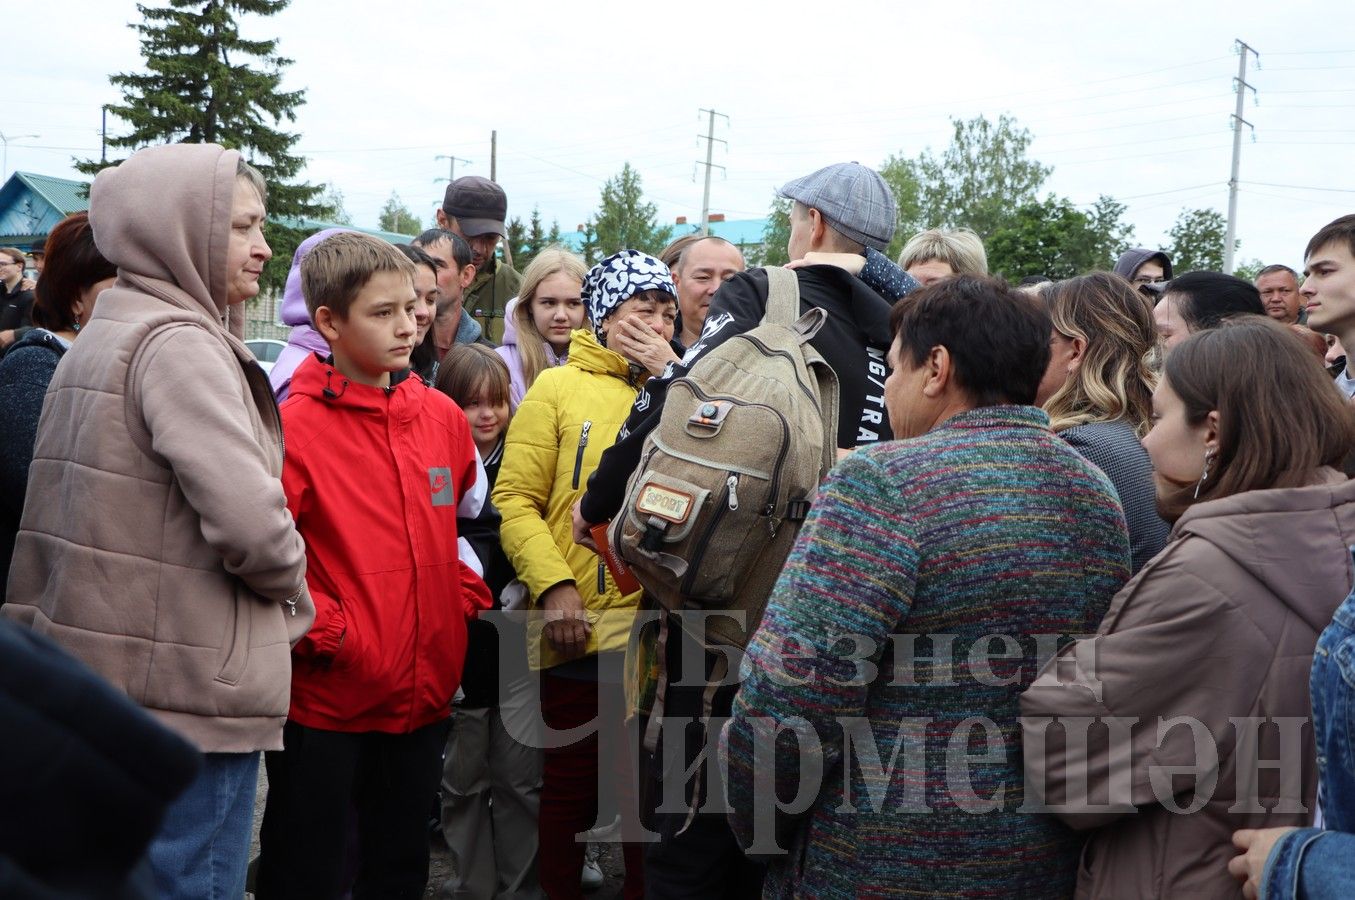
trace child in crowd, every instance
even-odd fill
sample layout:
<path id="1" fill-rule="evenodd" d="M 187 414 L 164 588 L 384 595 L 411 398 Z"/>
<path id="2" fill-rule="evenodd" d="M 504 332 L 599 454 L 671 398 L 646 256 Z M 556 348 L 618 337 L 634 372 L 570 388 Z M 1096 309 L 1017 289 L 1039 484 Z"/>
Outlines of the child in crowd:
<path id="1" fill-rule="evenodd" d="M 584 326 L 586 313 L 580 292 L 587 267 L 582 259 L 559 246 L 544 248 L 525 269 L 520 295 L 507 304 L 502 345 L 496 351 L 508 366 L 511 379 L 510 404 L 514 412 L 539 375 L 548 368 L 565 364 L 568 358 L 571 332 Z"/>
<path id="2" fill-rule="evenodd" d="M 526 633 L 519 613 L 497 613 L 470 623 L 466 662 L 443 770 L 441 823 L 455 872 L 442 888 L 449 896 L 530 898 L 541 896 L 537 874 L 537 818 L 541 788 L 541 757 L 537 706 L 540 700 L 526 657 Z M 454 345 L 442 361 L 436 386 L 465 412 L 492 491 L 498 474 L 509 420 L 510 375 L 504 361 L 484 344 Z M 476 518 L 458 520 L 458 532 L 475 551 L 494 600 L 494 611 L 504 609 L 504 592 L 516 575 L 500 544 L 500 514 L 487 502 Z"/>
<path id="3" fill-rule="evenodd" d="M 302 263 L 302 289 L 313 322 L 333 356 L 310 355 L 296 370 L 282 416 L 287 445 L 283 476 L 287 505 L 306 544 L 306 579 L 318 607 L 314 626 L 294 649 L 291 706 L 282 750 L 266 755 L 269 789 L 262 827 L 257 897 L 337 896 L 342 878 L 350 807 L 356 813 L 360 863 L 353 893 L 358 896 L 421 897 L 428 876 L 427 802 L 436 789 L 451 700 L 461 677 L 469 619 L 491 602 L 485 584 L 458 559 L 457 506 L 470 494 L 471 515 L 479 511 L 474 492 L 483 490 L 471 432 L 460 409 L 407 370 L 416 332 L 413 266 L 395 247 L 368 235 L 344 232 L 316 245 Z"/>
<path id="4" fill-rule="evenodd" d="M 410 368 L 431 385 L 436 377 L 440 358 L 436 348 L 432 327 L 440 294 L 437 280 L 441 263 L 420 247 L 398 243 L 397 247 L 414 265 L 414 276 L 413 281 L 416 297 L 415 319 L 416 323 L 415 347 L 411 354 Z"/>
<path id="5" fill-rule="evenodd" d="M 672 338 L 677 296 L 668 269 L 659 260 L 637 251 L 624 249 L 590 270 L 583 288 L 593 329 L 573 331 L 567 364 L 542 372 L 525 396 L 509 431 L 501 473 L 492 496 L 502 515 L 503 548 L 536 605 L 544 614 L 529 628 L 531 667 L 541 670 L 541 708 L 545 725 L 559 732 L 588 725 L 589 736 L 569 745 L 546 747 L 539 827 L 541 884 L 550 898 L 580 898 L 584 847 L 578 836 L 600 820 L 605 826 L 615 814 L 599 798 L 599 772 L 607 773 L 602 783 L 619 791 L 624 833 L 631 825 L 634 796 L 633 769 L 623 728 L 623 661 L 640 593 L 621 594 L 596 554 L 572 540 L 572 512 L 603 452 L 614 440 L 647 373 L 641 363 L 608 347 L 608 336 L 625 320 L 645 325 L 665 341 Z M 641 844 L 624 841 L 625 898 L 643 897 Z"/>

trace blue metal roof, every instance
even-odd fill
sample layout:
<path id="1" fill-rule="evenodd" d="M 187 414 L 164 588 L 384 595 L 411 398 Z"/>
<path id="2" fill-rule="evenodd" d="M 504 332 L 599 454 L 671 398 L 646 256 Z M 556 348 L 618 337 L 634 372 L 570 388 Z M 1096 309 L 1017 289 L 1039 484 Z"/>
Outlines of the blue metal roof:
<path id="1" fill-rule="evenodd" d="M 26 251 L 39 239 L 45 237 L 57 223 L 70 214 L 88 209 L 87 182 L 17 171 L 0 188 L 0 246 L 15 246 Z M 344 227 L 379 237 L 392 243 L 408 243 L 414 236 L 300 217 L 279 217 L 277 221 L 285 226 L 308 232 L 329 228 Z"/>
<path id="2" fill-rule="evenodd" d="M 86 190 L 83 182 L 17 171 L 0 186 L 0 242 L 27 250 L 70 213 L 88 209 L 88 199 L 80 195 Z"/>

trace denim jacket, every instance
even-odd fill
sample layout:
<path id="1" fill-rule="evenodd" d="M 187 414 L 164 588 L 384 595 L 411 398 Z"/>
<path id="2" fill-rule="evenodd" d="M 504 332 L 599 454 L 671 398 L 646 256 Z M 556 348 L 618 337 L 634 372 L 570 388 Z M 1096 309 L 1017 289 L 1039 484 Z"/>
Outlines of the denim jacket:
<path id="1" fill-rule="evenodd" d="M 1305 828 L 1290 832 L 1277 841 L 1268 857 L 1262 879 L 1261 900 L 1323 900 L 1355 896 L 1355 592 L 1353 588 L 1319 638 L 1314 655 L 1310 679 L 1313 722 L 1320 783 L 1319 792 L 1324 828 Z"/>

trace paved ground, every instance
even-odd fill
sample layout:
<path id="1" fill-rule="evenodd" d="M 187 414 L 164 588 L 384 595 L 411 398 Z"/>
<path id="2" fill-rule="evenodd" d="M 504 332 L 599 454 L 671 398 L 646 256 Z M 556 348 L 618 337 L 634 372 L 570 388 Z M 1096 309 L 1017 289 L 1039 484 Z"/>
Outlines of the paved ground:
<path id="1" fill-rule="evenodd" d="M 608 879 L 602 888 L 588 896 L 594 900 L 613 900 L 620 897 L 623 871 L 619 849 L 614 846 L 607 846 L 601 864 Z M 437 896 L 436 889 L 453 871 L 450 860 L 450 855 L 445 846 L 439 839 L 431 842 L 431 854 L 428 887 L 424 897 L 433 898 Z M 261 765 L 258 791 L 256 797 L 253 840 L 251 857 L 258 854 L 258 832 L 262 816 L 267 787 L 266 775 Z"/>

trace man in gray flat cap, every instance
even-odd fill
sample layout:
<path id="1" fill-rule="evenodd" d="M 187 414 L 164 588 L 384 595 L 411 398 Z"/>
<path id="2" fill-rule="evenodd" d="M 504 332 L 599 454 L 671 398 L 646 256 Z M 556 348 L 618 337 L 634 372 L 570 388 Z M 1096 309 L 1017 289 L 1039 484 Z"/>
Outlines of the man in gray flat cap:
<path id="1" fill-rule="evenodd" d="M 836 372 L 839 384 L 838 448 L 846 450 L 892 437 L 884 405 L 885 359 L 891 340 L 889 317 L 893 302 L 917 284 L 882 254 L 896 230 L 896 203 L 888 187 L 877 172 L 855 162 L 832 165 L 783 185 L 781 195 L 794 201 L 788 252 L 793 262 L 811 254 L 855 254 L 866 258 L 859 278 L 834 265 L 805 265 L 796 269 L 802 313 L 816 306 L 831 314 L 811 342 Z M 683 678 L 683 661 L 707 660 L 708 673 L 711 654 L 680 627 L 669 627 L 664 645 L 666 672 L 661 716 L 665 719 L 709 722 L 703 737 L 689 729 L 683 751 L 658 751 L 646 767 L 647 793 L 657 804 L 665 795 L 664 783 L 680 779 L 688 804 L 700 804 L 700 811 L 688 821 L 688 809 L 650 811 L 647 824 L 660 838 L 647 846 L 645 861 L 646 897 L 760 897 L 763 867 L 747 859 L 734 839 L 714 792 L 724 790 L 719 777 L 693 765 L 704 752 L 713 760 L 720 725 L 729 714 L 736 685 L 720 685 L 707 711 L 703 672 Z M 699 341 L 676 363 L 643 387 L 617 442 L 605 452 L 574 515 L 575 540 L 583 543 L 590 525 L 608 521 L 620 511 L 646 436 L 658 423 L 669 383 L 686 374 L 700 357 L 729 338 L 759 326 L 766 312 L 769 288 L 767 270 L 758 268 L 731 276 L 713 296 Z M 680 729 L 660 728 L 660 735 L 683 734 Z"/>

